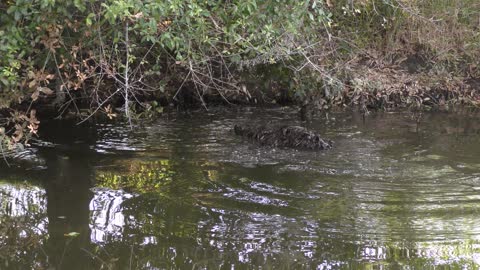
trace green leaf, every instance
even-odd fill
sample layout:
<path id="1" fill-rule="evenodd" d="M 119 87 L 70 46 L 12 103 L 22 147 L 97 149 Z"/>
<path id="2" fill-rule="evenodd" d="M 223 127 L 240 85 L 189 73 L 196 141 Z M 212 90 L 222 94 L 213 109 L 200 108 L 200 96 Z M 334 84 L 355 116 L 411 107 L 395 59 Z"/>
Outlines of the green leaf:
<path id="1" fill-rule="evenodd" d="M 19 21 L 21 17 L 21 12 L 17 10 L 16 10 L 14 14 L 14 19 L 17 21 Z"/>
<path id="2" fill-rule="evenodd" d="M 9 7 L 7 11 L 7 14 L 11 14 L 16 11 L 18 7 L 15 5 L 13 5 Z"/>
<path id="3" fill-rule="evenodd" d="M 87 26 L 91 26 L 92 24 L 92 18 L 96 17 L 95 16 L 95 14 L 93 13 L 89 13 L 86 19 L 86 22 Z"/>
<path id="4" fill-rule="evenodd" d="M 83 12 L 83 10 L 84 12 L 86 8 L 84 2 L 85 1 L 78 0 L 74 0 L 74 6 L 78 9 Z"/>

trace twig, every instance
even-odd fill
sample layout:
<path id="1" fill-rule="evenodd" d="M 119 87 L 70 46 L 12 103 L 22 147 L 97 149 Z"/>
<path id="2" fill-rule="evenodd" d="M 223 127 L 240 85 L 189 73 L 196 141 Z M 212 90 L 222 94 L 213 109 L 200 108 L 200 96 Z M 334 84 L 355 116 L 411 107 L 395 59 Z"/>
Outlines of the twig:
<path id="1" fill-rule="evenodd" d="M 113 93 L 109 96 L 103 101 L 99 105 L 91 114 L 84 119 L 77 123 L 77 125 L 79 125 L 83 123 L 93 116 L 108 100 L 116 94 L 122 90 L 119 88 Z"/>
<path id="2" fill-rule="evenodd" d="M 129 106 L 129 73 L 128 75 L 129 67 L 129 39 L 128 34 L 129 26 L 128 21 L 126 21 L 125 30 L 125 39 L 126 55 L 125 66 L 124 77 L 125 83 L 124 87 L 125 99 L 125 114 L 129 122 L 130 128 L 131 129 L 133 129 L 130 113 Z"/>
<path id="3" fill-rule="evenodd" d="M 0 149 L 2 156 L 2 157 L 7 165 L 9 168 L 10 166 L 10 165 L 7 159 L 6 160 L 6 155 L 3 149 L 3 140 L 4 136 L 2 136 L 2 141 L 0 141 Z"/>
<path id="4" fill-rule="evenodd" d="M 98 256 L 92 253 L 84 248 L 81 248 L 81 250 L 82 250 L 92 257 L 93 258 L 98 260 L 102 263 L 109 269 L 111 269 L 111 265 L 110 267 L 109 264 L 103 260 Z"/>
<path id="5" fill-rule="evenodd" d="M 189 72 L 185 77 L 183 81 L 179 87 L 178 88 L 174 96 L 173 97 L 174 100 L 176 100 L 177 95 L 178 95 L 182 88 L 184 84 L 187 80 L 190 75 L 191 75 L 192 71 L 190 69 Z"/>

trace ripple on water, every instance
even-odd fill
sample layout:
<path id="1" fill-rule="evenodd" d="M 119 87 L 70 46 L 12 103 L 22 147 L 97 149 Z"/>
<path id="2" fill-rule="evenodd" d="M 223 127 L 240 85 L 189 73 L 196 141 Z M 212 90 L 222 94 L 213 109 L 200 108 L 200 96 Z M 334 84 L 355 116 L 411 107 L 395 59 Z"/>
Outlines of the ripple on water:
<path id="1" fill-rule="evenodd" d="M 150 151 L 167 151 L 181 160 L 182 170 L 190 170 L 203 161 L 217 164 L 208 170 L 209 178 L 214 170 L 216 177 L 208 180 L 215 184 L 192 195 L 204 214 L 196 224 L 207 245 L 223 252 L 235 250 L 238 262 L 257 262 L 260 253 L 265 255 L 260 261 L 264 262 L 277 256 L 285 256 L 287 250 L 293 261 L 302 262 L 315 259 L 317 266 L 334 267 L 392 260 L 395 256 L 407 261 L 423 260 L 426 265 L 442 265 L 475 261 L 472 243 L 480 240 L 480 232 L 477 228 L 480 196 L 476 187 L 479 183 L 479 175 L 468 148 L 463 147 L 468 159 L 464 160 L 458 152 L 454 152 L 455 161 L 447 150 L 460 143 L 451 138 L 435 140 L 425 131 L 414 129 L 401 114 L 375 116 L 375 122 L 340 116 L 333 117 L 326 123 L 313 123 L 312 127 L 322 131 L 336 142 L 333 150 L 320 152 L 302 151 L 262 147 L 234 136 L 230 128 L 237 123 L 249 123 L 264 124 L 269 121 L 280 121 L 301 125 L 293 118 L 282 119 L 285 113 L 273 110 L 265 113 L 269 120 L 253 118 L 257 113 L 214 115 L 198 120 L 159 121 L 157 125 L 146 128 L 145 150 Z M 450 249 L 467 248 L 469 254 L 456 254 Z"/>
<path id="2" fill-rule="evenodd" d="M 138 124 L 132 131 L 125 126 L 99 125 L 99 135 L 93 146 L 97 152 L 115 153 L 95 164 L 87 175 L 104 178 L 104 182 L 114 187 L 128 187 L 128 191 L 94 188 L 89 205 L 89 220 L 90 244 L 97 245 L 127 266 L 131 254 L 152 268 L 214 268 L 220 266 L 287 268 L 399 268 L 403 266 L 418 269 L 446 266 L 470 268 L 480 262 L 480 204 L 479 135 L 469 131 L 477 129 L 475 120 L 462 129 L 463 119 L 426 115 L 425 121 L 415 128 L 404 114 L 373 114 L 363 120 L 361 116 L 347 113 L 333 114 L 309 123 L 301 123 L 292 112 L 279 109 L 251 109 L 219 114 L 205 112 L 199 117 L 169 115 L 151 124 Z M 234 135 L 231 129 L 237 123 L 266 124 L 270 122 L 306 125 L 335 141 L 334 149 L 320 152 L 262 147 Z M 54 188 L 62 183 L 68 170 L 79 167 L 74 160 L 64 159 L 52 172 L 48 188 Z M 41 202 L 25 200 L 27 204 L 35 205 Z M 50 190 L 43 195 L 56 194 Z M 19 192 L 15 197 L 24 200 Z"/>

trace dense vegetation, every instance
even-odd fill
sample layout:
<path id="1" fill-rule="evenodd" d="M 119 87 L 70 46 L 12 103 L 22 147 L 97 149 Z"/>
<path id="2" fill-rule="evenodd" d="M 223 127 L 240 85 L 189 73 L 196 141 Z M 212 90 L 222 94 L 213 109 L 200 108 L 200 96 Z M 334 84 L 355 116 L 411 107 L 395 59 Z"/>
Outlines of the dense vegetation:
<path id="1" fill-rule="evenodd" d="M 99 112 L 111 118 L 121 114 L 130 120 L 141 115 L 148 116 L 161 112 L 165 106 L 173 104 L 184 106 L 200 105 L 207 107 L 209 103 L 276 103 L 297 102 L 313 104 L 318 108 L 329 108 L 336 105 L 359 105 L 362 109 L 395 107 L 401 104 L 447 105 L 451 101 L 479 105 L 477 86 L 480 36 L 480 3 L 476 0 L 357 0 L 305 0 L 261 0 L 227 1 L 167 0 L 163 1 L 107 0 L 100 1 L 9 0 L 0 2 L 0 107 L 3 113 L 0 132 L 2 151 L 28 139 L 37 132 L 41 120 L 52 116 L 73 114 L 85 120 Z"/>

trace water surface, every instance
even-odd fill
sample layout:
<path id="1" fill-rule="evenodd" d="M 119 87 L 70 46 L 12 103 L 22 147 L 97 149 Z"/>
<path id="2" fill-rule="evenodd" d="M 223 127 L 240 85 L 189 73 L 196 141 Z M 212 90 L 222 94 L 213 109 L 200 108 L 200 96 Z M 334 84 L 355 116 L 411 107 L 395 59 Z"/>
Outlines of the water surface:
<path id="1" fill-rule="evenodd" d="M 246 109 L 237 110 L 169 114 L 153 122 L 135 124 L 132 130 L 126 125 L 100 123 L 92 126 L 77 126 L 64 123 L 44 123 L 42 133 L 46 143 L 30 152 L 38 161 L 20 169 L 2 168 L 0 172 L 0 269 L 186 269 L 344 269 L 361 268 L 384 269 L 418 269 L 431 268 L 476 269 L 480 261 L 480 126 L 479 113 L 424 113 L 418 123 L 410 113 L 375 113 L 364 118 L 354 113 L 332 113 L 320 116 L 311 123 L 300 122 L 294 109 Z M 238 124 L 264 124 L 270 123 L 304 125 L 335 141 L 334 149 L 320 152 L 265 148 L 234 136 L 232 126 Z"/>

